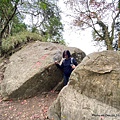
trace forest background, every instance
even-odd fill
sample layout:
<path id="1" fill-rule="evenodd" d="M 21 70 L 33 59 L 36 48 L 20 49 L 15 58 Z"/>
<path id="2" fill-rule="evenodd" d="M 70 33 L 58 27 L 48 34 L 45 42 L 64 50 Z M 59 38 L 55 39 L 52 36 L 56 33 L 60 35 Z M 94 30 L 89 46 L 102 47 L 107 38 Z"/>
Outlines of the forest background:
<path id="1" fill-rule="evenodd" d="M 67 44 L 71 46 L 75 46 L 81 49 L 86 52 L 91 52 L 91 40 L 102 49 L 111 50 L 119 50 L 120 28 L 120 0 L 66 0 L 62 1 L 56 0 L 1 0 L 0 3 L 0 53 L 1 57 L 4 56 L 9 55 L 15 52 L 17 48 L 20 48 L 27 43 L 35 40 L 55 42 L 63 44 Z M 92 51 L 97 51 L 98 49 L 96 48 Z M 80 44 L 84 48 L 80 48 Z M 77 34 L 79 36 L 76 38 Z M 84 38 L 79 37 L 83 36 Z M 25 16 L 29 16 L 28 18 Z M 64 3 L 64 8 L 63 6 Z"/>

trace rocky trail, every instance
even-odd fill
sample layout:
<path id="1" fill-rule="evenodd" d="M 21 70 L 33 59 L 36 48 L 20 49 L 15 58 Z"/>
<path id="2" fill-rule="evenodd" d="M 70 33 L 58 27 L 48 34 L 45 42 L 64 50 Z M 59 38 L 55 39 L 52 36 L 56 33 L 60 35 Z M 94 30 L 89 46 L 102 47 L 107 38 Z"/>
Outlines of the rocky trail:
<path id="1" fill-rule="evenodd" d="M 13 101 L 14 100 L 6 101 L 2 101 L 0 96 L 0 120 L 50 120 L 47 117 L 47 112 L 49 107 L 56 98 L 57 98 L 58 92 L 45 92 L 41 94 L 38 93 L 35 97 L 23 100 Z"/>
<path id="2" fill-rule="evenodd" d="M 2 101 L 2 98 L 0 94 L 0 120 L 50 120 L 47 117 L 47 112 L 49 107 L 56 98 L 57 98 L 58 92 L 54 92 L 51 91 L 47 92 L 43 92 L 42 94 L 38 93 L 35 97 L 27 99 L 14 101 L 12 100 L 6 101 Z M 5 69 L 6 65 L 9 61 L 10 60 L 6 59 L 0 64 L 0 85 L 2 81 L 4 76 L 3 73 Z"/>

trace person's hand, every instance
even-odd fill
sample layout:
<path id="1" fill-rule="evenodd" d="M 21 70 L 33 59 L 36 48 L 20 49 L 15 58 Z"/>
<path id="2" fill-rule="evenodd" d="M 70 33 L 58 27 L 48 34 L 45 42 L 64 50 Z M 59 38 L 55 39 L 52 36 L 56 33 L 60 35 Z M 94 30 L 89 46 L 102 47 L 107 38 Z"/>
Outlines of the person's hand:
<path id="1" fill-rule="evenodd" d="M 72 65 L 72 69 L 75 69 L 76 66 L 74 65 Z"/>
<path id="2" fill-rule="evenodd" d="M 55 64 L 58 64 L 58 61 L 55 61 Z"/>

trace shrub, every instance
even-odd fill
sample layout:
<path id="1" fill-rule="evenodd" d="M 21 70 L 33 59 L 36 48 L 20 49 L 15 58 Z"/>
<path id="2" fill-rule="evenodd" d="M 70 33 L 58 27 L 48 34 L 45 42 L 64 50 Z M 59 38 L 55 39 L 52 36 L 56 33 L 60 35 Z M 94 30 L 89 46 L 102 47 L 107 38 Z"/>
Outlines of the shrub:
<path id="1" fill-rule="evenodd" d="M 23 31 L 25 32 L 20 32 L 14 35 L 15 36 L 10 36 L 5 39 L 3 39 L 2 44 L 2 48 L 3 54 L 5 54 L 9 53 L 14 52 L 14 48 L 15 49 L 18 47 L 20 47 L 25 44 L 31 41 L 45 41 L 45 40 L 40 34 L 36 33 L 32 33 L 28 31 Z"/>

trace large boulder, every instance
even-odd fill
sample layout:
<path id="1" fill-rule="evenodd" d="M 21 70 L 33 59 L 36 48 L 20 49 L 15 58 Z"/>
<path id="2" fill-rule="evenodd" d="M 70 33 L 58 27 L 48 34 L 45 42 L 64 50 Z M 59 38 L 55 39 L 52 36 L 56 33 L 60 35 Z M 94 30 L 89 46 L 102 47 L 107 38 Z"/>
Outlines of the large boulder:
<path id="1" fill-rule="evenodd" d="M 71 54 L 75 57 L 79 64 L 85 56 L 85 53 L 79 49 L 78 48 L 70 47 L 66 47 L 66 46 L 54 43 L 47 42 L 43 42 L 37 41 L 38 42 L 31 43 L 26 46 L 19 51 L 12 55 L 9 60 L 9 64 L 8 64 L 4 74 L 4 78 L 2 83 L 1 86 L 1 94 L 4 100 L 12 99 L 15 98 L 19 99 L 26 98 L 33 96 L 38 92 L 41 92 L 50 90 L 56 86 L 62 79 L 62 72 L 58 69 L 54 63 L 54 60 L 56 60 L 60 61 L 62 57 L 62 52 L 66 49 L 70 50 Z"/>
<path id="2" fill-rule="evenodd" d="M 57 98 L 54 102 L 50 107 L 48 112 L 48 116 L 50 119 L 59 120 L 111 120 L 120 120 L 120 57 L 119 52 L 111 51 L 105 51 L 101 52 L 98 52 L 87 55 L 83 60 L 76 68 L 72 73 L 68 85 L 62 89 Z"/>

